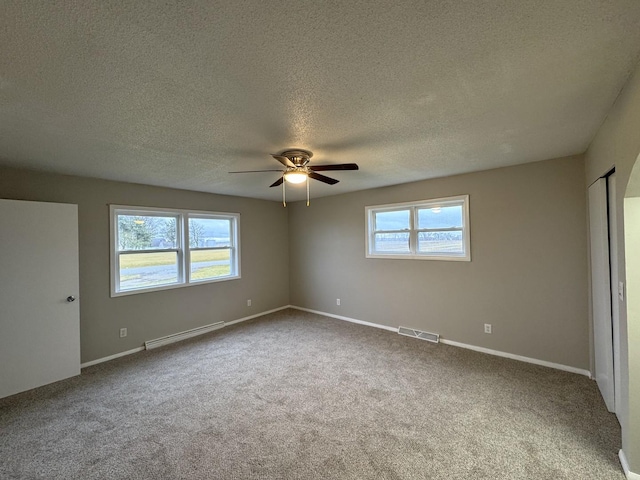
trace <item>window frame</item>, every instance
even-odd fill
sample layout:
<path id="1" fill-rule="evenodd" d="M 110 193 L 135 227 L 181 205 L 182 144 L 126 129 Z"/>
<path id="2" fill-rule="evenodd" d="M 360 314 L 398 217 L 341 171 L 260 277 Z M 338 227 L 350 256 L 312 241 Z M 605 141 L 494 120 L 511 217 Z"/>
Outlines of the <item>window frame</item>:
<path id="1" fill-rule="evenodd" d="M 237 235 L 239 214 L 215 214 L 192 211 L 188 211 L 185 216 L 186 224 L 184 229 L 188 232 L 185 233 L 185 240 L 189 243 L 190 222 L 192 218 L 199 219 L 224 219 L 230 221 L 230 237 L 229 246 L 219 247 L 193 247 L 187 245 L 185 260 L 186 275 L 190 284 L 199 284 L 215 282 L 232 278 L 240 278 L 239 271 L 239 253 L 236 254 L 239 244 Z M 230 258 L 231 272 L 230 276 L 218 277 L 217 278 L 196 280 L 191 279 L 191 251 L 205 251 L 207 250 L 230 250 Z M 234 220 L 231 215 L 237 215 L 238 219 Z M 232 275 L 234 271 L 238 272 L 237 276 Z"/>
<path id="2" fill-rule="evenodd" d="M 369 206 L 365 207 L 365 258 L 390 259 L 427 260 L 454 261 L 471 261 L 470 227 L 469 212 L 469 194 L 448 197 L 399 203 Z M 464 254 L 434 253 L 419 253 L 418 248 L 418 237 L 420 232 L 428 232 L 430 231 L 461 231 L 464 250 Z M 462 228 L 418 228 L 418 213 L 420 209 L 453 206 L 462 205 Z M 384 253 L 373 250 L 375 243 L 374 238 L 376 233 L 409 233 L 409 253 Z M 399 211 L 409 210 L 409 229 L 397 230 L 375 230 L 375 213 Z"/>
<path id="3" fill-rule="evenodd" d="M 240 213 L 235 213 L 138 206 L 120 205 L 110 204 L 109 208 L 110 238 L 110 297 L 116 297 L 214 283 L 241 278 L 240 257 Z M 117 217 L 122 214 L 131 215 L 165 217 L 176 217 L 176 248 L 132 250 L 119 250 L 118 239 Z M 164 252 L 177 252 L 178 282 L 168 284 L 124 290 L 120 290 L 120 255 L 127 254 L 161 253 Z M 230 221 L 230 247 L 189 247 L 189 221 L 191 217 L 196 218 L 226 219 Z M 191 250 L 215 250 L 217 249 L 229 249 L 231 270 L 230 275 L 206 279 L 191 280 Z"/>

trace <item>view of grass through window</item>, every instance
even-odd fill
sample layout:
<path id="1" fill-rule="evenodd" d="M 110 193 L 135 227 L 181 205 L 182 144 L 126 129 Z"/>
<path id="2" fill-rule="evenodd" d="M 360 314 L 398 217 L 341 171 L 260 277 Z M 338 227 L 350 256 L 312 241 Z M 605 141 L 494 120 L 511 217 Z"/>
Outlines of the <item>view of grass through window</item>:
<path id="1" fill-rule="evenodd" d="M 120 283 L 122 289 L 140 288 L 146 286 L 155 286 L 173 283 L 177 281 L 178 270 L 177 265 L 177 254 L 173 252 L 160 252 L 156 253 L 132 254 L 120 254 Z M 200 280 L 231 275 L 230 252 L 229 248 L 223 250 L 203 250 L 191 252 L 191 280 Z"/>
<path id="2" fill-rule="evenodd" d="M 160 252 L 156 253 L 120 254 L 120 286 L 122 290 L 125 290 L 176 283 L 179 277 L 178 262 L 178 257 L 176 252 Z"/>
<path id="3" fill-rule="evenodd" d="M 191 252 L 191 279 L 198 280 L 212 278 L 221 276 L 230 275 L 231 271 L 230 258 L 230 249 L 222 250 L 200 250 Z"/>
<path id="4" fill-rule="evenodd" d="M 367 223 L 367 257 L 381 258 L 429 259 L 470 261 L 468 225 L 468 196 L 463 196 L 366 207 Z"/>
<path id="5" fill-rule="evenodd" d="M 183 282 L 180 266 L 182 250 L 180 246 L 178 223 L 179 217 L 145 215 L 119 214 L 117 218 L 119 263 L 119 276 L 120 290 L 130 290 L 174 284 Z M 227 219 L 197 217 L 189 219 L 187 241 L 191 250 L 189 252 L 190 262 L 189 266 L 190 280 L 197 282 L 232 275 L 231 246 L 231 221 Z"/>

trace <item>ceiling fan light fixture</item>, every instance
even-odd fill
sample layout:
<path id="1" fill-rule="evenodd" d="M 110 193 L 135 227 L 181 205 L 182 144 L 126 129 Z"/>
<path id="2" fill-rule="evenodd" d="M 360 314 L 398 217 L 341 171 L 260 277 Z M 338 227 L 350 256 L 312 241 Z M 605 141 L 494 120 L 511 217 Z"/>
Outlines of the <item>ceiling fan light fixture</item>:
<path id="1" fill-rule="evenodd" d="M 307 179 L 307 174 L 303 172 L 297 171 L 293 171 L 289 172 L 284 173 L 284 179 L 288 182 L 294 184 L 299 184 L 305 182 Z"/>
<path id="2" fill-rule="evenodd" d="M 283 202 L 283 206 L 286 206 L 286 183 L 298 184 L 306 183 L 307 197 L 307 206 L 309 206 L 309 180 L 315 180 L 330 185 L 335 185 L 339 180 L 318 173 L 318 171 L 347 170 L 359 170 L 358 165 L 354 163 L 336 164 L 318 165 L 308 166 L 309 161 L 313 154 L 311 151 L 300 149 L 288 149 L 276 154 L 270 155 L 282 165 L 286 170 L 251 170 L 228 172 L 231 173 L 242 173 L 265 172 L 277 171 L 283 173 L 269 188 L 282 186 Z"/>

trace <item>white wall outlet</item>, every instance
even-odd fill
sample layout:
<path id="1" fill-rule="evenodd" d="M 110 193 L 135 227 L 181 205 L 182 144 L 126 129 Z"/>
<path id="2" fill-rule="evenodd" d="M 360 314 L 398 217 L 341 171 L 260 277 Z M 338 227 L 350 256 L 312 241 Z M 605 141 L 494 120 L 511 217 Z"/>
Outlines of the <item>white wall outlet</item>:
<path id="1" fill-rule="evenodd" d="M 338 297 L 336 300 L 336 305 L 340 306 L 341 305 L 341 301 Z"/>
<path id="2" fill-rule="evenodd" d="M 490 324 L 484 324 L 484 333 L 487 334 L 492 334 L 492 325 Z"/>
<path id="3" fill-rule="evenodd" d="M 618 296 L 620 301 L 624 301 L 624 284 L 623 282 L 619 282 L 618 289 Z"/>
<path id="4" fill-rule="evenodd" d="M 247 305 L 248 307 L 252 306 L 252 300 L 250 299 L 247 300 Z"/>
<path id="5" fill-rule="evenodd" d="M 123 338 L 127 336 L 127 328 L 120 328 L 120 338 Z"/>

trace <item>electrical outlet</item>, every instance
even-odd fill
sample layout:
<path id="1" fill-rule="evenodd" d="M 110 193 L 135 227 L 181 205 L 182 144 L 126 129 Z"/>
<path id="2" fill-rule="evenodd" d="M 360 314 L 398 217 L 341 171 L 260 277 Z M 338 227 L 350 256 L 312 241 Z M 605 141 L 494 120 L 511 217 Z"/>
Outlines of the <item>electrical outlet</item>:
<path id="1" fill-rule="evenodd" d="M 484 333 L 487 334 L 491 334 L 492 332 L 492 325 L 490 324 L 484 324 Z"/>
<path id="2" fill-rule="evenodd" d="M 127 328 L 121 328 L 120 331 L 120 338 L 123 338 L 127 336 Z"/>
<path id="3" fill-rule="evenodd" d="M 248 307 L 252 306 L 252 300 L 250 299 L 247 300 L 247 305 Z"/>
<path id="4" fill-rule="evenodd" d="M 341 305 L 341 301 L 338 297 L 336 300 L 336 305 L 340 306 Z"/>

